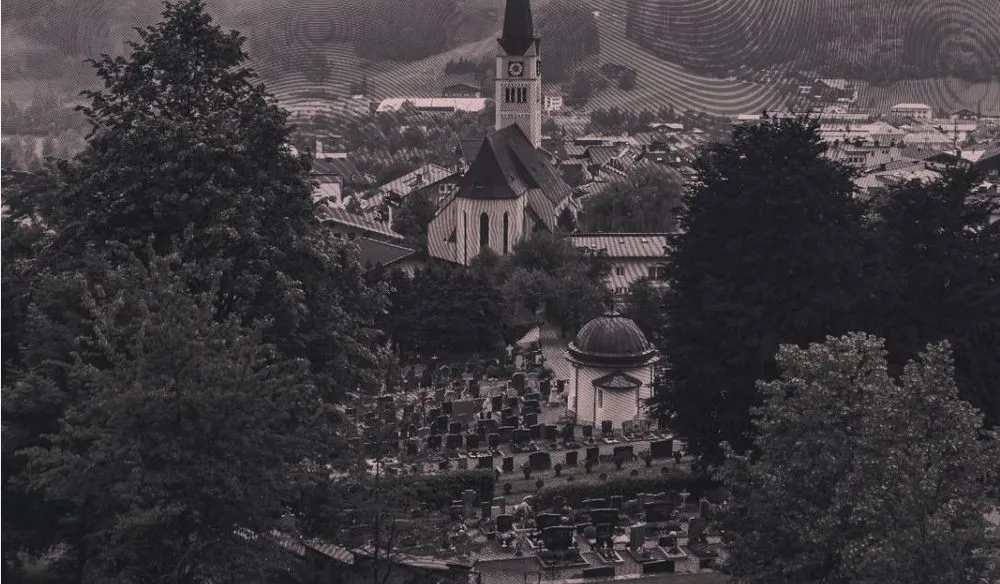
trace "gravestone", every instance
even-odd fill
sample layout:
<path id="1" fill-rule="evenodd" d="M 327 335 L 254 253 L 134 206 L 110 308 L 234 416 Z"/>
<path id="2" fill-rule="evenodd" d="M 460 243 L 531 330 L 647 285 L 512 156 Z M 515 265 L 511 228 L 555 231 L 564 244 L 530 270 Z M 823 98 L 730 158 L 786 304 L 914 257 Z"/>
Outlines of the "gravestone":
<path id="1" fill-rule="evenodd" d="M 504 473 L 509 473 L 514 471 L 514 457 L 504 457 L 502 464 L 502 469 Z"/>
<path id="2" fill-rule="evenodd" d="M 480 456 L 476 458 L 477 461 L 476 468 L 481 470 L 484 469 L 491 469 L 493 466 L 493 457 L 489 456 Z"/>
<path id="3" fill-rule="evenodd" d="M 454 434 L 461 434 L 463 431 L 463 425 L 459 422 L 451 422 L 448 427 L 449 433 Z"/>
<path id="4" fill-rule="evenodd" d="M 480 504 L 480 511 L 482 519 L 488 519 L 492 517 L 492 505 L 490 501 L 485 501 Z"/>
<path id="5" fill-rule="evenodd" d="M 572 424 L 567 424 L 563 426 L 561 434 L 563 441 L 567 443 L 575 441 L 575 426 Z"/>
<path id="6" fill-rule="evenodd" d="M 537 414 L 533 413 L 524 414 L 522 419 L 524 427 L 530 428 L 532 426 L 538 424 L 538 418 Z"/>
<path id="7" fill-rule="evenodd" d="M 632 445 L 623 445 L 621 446 L 615 446 L 613 454 L 613 460 L 616 461 L 630 462 L 634 460 L 634 450 Z"/>
<path id="8" fill-rule="evenodd" d="M 501 422 L 501 426 L 508 426 L 513 428 L 517 427 L 519 423 L 519 419 L 515 416 L 509 417 L 503 417 Z"/>
<path id="9" fill-rule="evenodd" d="M 504 425 L 499 428 L 498 431 L 500 438 L 501 443 L 510 443 L 512 440 L 515 427 L 510 425 Z"/>
<path id="10" fill-rule="evenodd" d="M 553 441 L 557 440 L 558 433 L 557 428 L 555 425 L 546 424 L 543 428 L 543 439 L 547 441 Z"/>
<path id="11" fill-rule="evenodd" d="M 491 400 L 491 407 L 492 411 L 497 412 L 501 411 L 504 407 L 504 401 L 503 396 L 494 396 Z"/>
<path id="12" fill-rule="evenodd" d="M 439 404 L 445 400 L 445 388 L 436 388 L 434 395 L 434 401 Z"/>
<path id="13" fill-rule="evenodd" d="M 666 491 L 666 502 L 675 507 L 679 507 L 682 503 L 681 497 L 679 492 L 671 489 Z"/>
<path id="14" fill-rule="evenodd" d="M 688 526 L 688 536 L 689 542 L 697 542 L 704 533 L 707 525 L 707 521 L 704 518 L 700 517 L 695 517 L 690 520 Z"/>
<path id="15" fill-rule="evenodd" d="M 477 429 L 484 430 L 487 434 L 496 432 L 498 425 L 497 421 L 491 418 L 486 419 L 477 421 Z"/>
<path id="16" fill-rule="evenodd" d="M 512 396 L 507 398 L 506 402 L 506 406 L 515 412 L 520 408 L 521 402 L 520 398 L 517 396 Z"/>
<path id="17" fill-rule="evenodd" d="M 512 530 L 513 526 L 513 516 L 506 514 L 501 514 L 496 517 L 497 532 L 502 533 L 508 532 Z"/>
<path id="18" fill-rule="evenodd" d="M 478 450 L 480 442 L 479 436 L 475 434 L 466 434 L 465 437 L 466 449 L 470 451 Z"/>
<path id="19" fill-rule="evenodd" d="M 587 426 L 582 426 L 581 430 L 582 434 L 585 439 L 591 439 L 593 436 L 593 430 L 594 430 L 593 426 L 585 425 Z"/>
<path id="20" fill-rule="evenodd" d="M 462 494 L 462 498 L 466 520 L 467 519 L 471 518 L 473 510 L 477 497 L 476 491 L 471 489 L 465 489 Z"/>
<path id="21" fill-rule="evenodd" d="M 503 497 L 494 497 L 492 502 L 493 506 L 500 508 L 504 514 L 506 511 L 506 499 Z"/>
<path id="22" fill-rule="evenodd" d="M 407 456 L 416 456 L 419 451 L 418 445 L 415 441 L 409 440 L 406 442 L 405 451 Z"/>
<path id="23" fill-rule="evenodd" d="M 641 573 L 646 574 L 674 573 L 675 569 L 675 565 L 673 560 L 668 559 L 664 560 L 660 560 L 642 563 L 641 568 Z"/>
<path id="24" fill-rule="evenodd" d="M 541 397 L 540 393 L 536 392 L 531 392 L 533 393 L 527 393 L 524 397 L 525 401 L 538 401 L 542 398 Z"/>
<path id="25" fill-rule="evenodd" d="M 519 395 L 523 394 L 525 390 L 525 377 L 524 373 L 520 372 L 515 372 L 511 379 L 512 387 L 517 391 Z"/>
<path id="26" fill-rule="evenodd" d="M 618 510 L 622 509 L 623 504 L 624 500 L 623 496 L 619 495 L 612 495 L 610 498 L 610 504 L 611 508 L 618 509 Z"/>
<path id="27" fill-rule="evenodd" d="M 454 410 L 454 405 L 452 401 L 444 401 L 441 406 L 441 410 L 442 414 L 451 416 Z"/>
<path id="28" fill-rule="evenodd" d="M 560 393 L 564 392 L 566 388 L 567 382 L 567 380 L 563 379 L 559 379 L 556 383 L 557 391 Z"/>
<path id="29" fill-rule="evenodd" d="M 516 417 L 514 409 L 510 407 L 506 407 L 501 410 L 501 419 L 508 419 Z"/>
<path id="30" fill-rule="evenodd" d="M 702 498 L 699 503 L 699 515 L 706 520 L 712 518 L 712 505 L 706 498 Z"/>
<path id="31" fill-rule="evenodd" d="M 567 503 L 567 499 L 563 496 L 557 496 L 553 498 L 553 509 L 558 513 L 562 513 Z"/>
<path id="32" fill-rule="evenodd" d="M 573 526 L 554 525 L 541 529 L 544 548 L 553 551 L 563 551 L 572 548 L 574 537 L 574 530 Z"/>
<path id="33" fill-rule="evenodd" d="M 433 450 L 437 450 L 441 448 L 442 439 L 440 434 L 434 434 L 427 437 L 427 448 Z"/>
<path id="34" fill-rule="evenodd" d="M 499 434 L 493 433 L 488 435 L 488 443 L 490 450 L 495 450 L 499 447 L 500 443 L 500 438 Z"/>
<path id="35" fill-rule="evenodd" d="M 439 432 L 446 432 L 448 428 L 449 422 L 449 417 L 445 415 L 442 415 L 436 418 L 436 427 Z"/>
<path id="36" fill-rule="evenodd" d="M 535 440 L 540 440 L 542 435 L 542 424 L 535 424 L 529 427 L 530 437 Z"/>
<path id="37" fill-rule="evenodd" d="M 591 521 L 594 525 L 601 524 L 608 524 L 613 525 L 617 523 L 618 515 L 618 511 L 614 509 L 610 509 L 605 507 L 595 508 L 590 509 Z"/>
<path id="38" fill-rule="evenodd" d="M 613 421 L 608 420 L 604 420 L 601 425 L 602 429 L 602 435 L 609 436 L 613 434 Z"/>
<path id="39" fill-rule="evenodd" d="M 459 434 L 447 434 L 445 445 L 447 449 L 453 450 L 461 448 L 463 443 L 463 435 Z"/>
<path id="40" fill-rule="evenodd" d="M 475 398 L 479 398 L 481 394 L 478 380 L 473 379 L 469 381 L 467 391 L 469 396 Z"/>
<path id="41" fill-rule="evenodd" d="M 560 525 L 561 519 L 560 515 L 552 513 L 540 513 L 535 518 L 536 528 L 540 530 L 544 530 L 549 527 Z"/>
<path id="42" fill-rule="evenodd" d="M 532 452 L 529 456 L 529 464 L 532 471 L 543 471 L 550 470 L 552 465 L 550 453 L 546 452 Z"/>
<path id="43" fill-rule="evenodd" d="M 631 436 L 635 430 L 635 426 L 633 421 L 629 420 L 626 420 L 621 423 L 622 429 L 622 433 L 627 436 Z"/>
<path id="44" fill-rule="evenodd" d="M 465 471 L 469 470 L 469 458 L 462 456 L 457 459 L 457 465 L 459 471 Z"/>
<path id="45" fill-rule="evenodd" d="M 600 452 L 600 448 L 595 446 L 596 447 L 590 447 L 586 449 L 586 462 L 590 462 L 594 464 L 599 463 Z"/>
<path id="46" fill-rule="evenodd" d="M 523 445 L 528 443 L 531 439 L 530 430 L 523 428 L 516 428 L 513 433 L 513 442 L 516 444 Z"/>
<path id="47" fill-rule="evenodd" d="M 454 503 L 449 506 L 450 520 L 453 521 L 459 521 L 462 517 L 463 511 L 463 507 L 461 503 L 456 504 Z"/>
<path id="48" fill-rule="evenodd" d="M 537 400 L 526 400 L 521 408 L 522 413 L 534 413 L 536 414 L 541 412 L 540 402 Z"/>
<path id="49" fill-rule="evenodd" d="M 650 453 L 654 459 L 673 457 L 673 439 L 666 439 L 664 440 L 658 440 L 650 443 Z"/>
<path id="50" fill-rule="evenodd" d="M 598 543 L 606 542 L 612 540 L 614 536 L 614 525 L 610 523 L 601 523 L 599 524 L 595 523 L 596 539 Z"/>
<path id="51" fill-rule="evenodd" d="M 430 408 L 428 411 L 428 418 L 430 419 L 434 419 L 438 418 L 441 414 L 441 412 L 440 408 Z"/>
<path id="52" fill-rule="evenodd" d="M 546 396 L 550 395 L 552 387 L 552 383 L 550 379 L 542 379 L 539 383 L 539 392 L 546 401 L 549 398 Z"/>
<path id="53" fill-rule="evenodd" d="M 574 467 L 578 465 L 578 456 L 579 452 L 575 450 L 565 452 L 565 466 L 570 467 Z"/>
<path id="54" fill-rule="evenodd" d="M 630 549 L 636 550 L 644 546 L 646 538 L 646 524 L 641 523 L 630 526 L 629 545 Z"/>
<path id="55" fill-rule="evenodd" d="M 670 516 L 671 506 L 665 502 L 648 502 L 643 505 L 644 513 L 645 511 L 646 522 L 653 523 L 665 522 L 670 520 Z"/>

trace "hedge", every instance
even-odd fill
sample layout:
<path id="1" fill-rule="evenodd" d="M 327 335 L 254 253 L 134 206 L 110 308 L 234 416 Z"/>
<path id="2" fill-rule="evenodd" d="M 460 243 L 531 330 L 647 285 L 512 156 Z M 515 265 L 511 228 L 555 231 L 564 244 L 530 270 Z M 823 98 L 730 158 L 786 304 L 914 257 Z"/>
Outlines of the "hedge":
<path id="1" fill-rule="evenodd" d="M 461 499 L 463 492 L 468 488 L 476 491 L 480 501 L 492 501 L 494 497 L 495 477 L 493 470 L 470 470 L 467 471 L 446 472 L 434 475 L 415 475 L 399 478 L 397 485 L 406 493 L 413 496 L 432 510 L 442 510 L 447 508 L 453 501 Z"/>
<path id="2" fill-rule="evenodd" d="M 571 507 L 580 507 L 583 501 L 590 499 L 607 499 L 615 495 L 622 495 L 626 501 L 635 498 L 640 493 L 652 494 L 672 490 L 689 492 L 698 498 L 706 491 L 719 486 L 707 476 L 701 475 L 697 476 L 687 471 L 659 477 L 615 477 L 599 483 L 567 483 L 541 489 L 534 497 L 536 509 L 550 508 L 555 498 L 562 496 Z"/>

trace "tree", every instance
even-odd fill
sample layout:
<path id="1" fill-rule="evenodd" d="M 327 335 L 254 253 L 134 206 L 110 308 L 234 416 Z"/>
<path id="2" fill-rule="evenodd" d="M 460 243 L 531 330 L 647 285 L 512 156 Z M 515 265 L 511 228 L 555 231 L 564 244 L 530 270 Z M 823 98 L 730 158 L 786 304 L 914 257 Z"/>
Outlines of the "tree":
<path id="1" fill-rule="evenodd" d="M 152 271 L 153 257 L 176 257 L 185 267 L 183 286 L 198 301 L 209 294 L 212 321 L 222 326 L 236 318 L 242 330 L 259 332 L 264 345 L 276 347 L 278 360 L 304 361 L 321 400 L 314 409 L 369 381 L 378 356 L 372 322 L 385 303 L 383 289 L 366 286 L 355 251 L 326 237 L 315 215 L 307 173 L 309 161 L 290 152 L 286 116 L 246 67 L 241 37 L 214 26 L 199 0 L 167 5 L 162 23 L 141 30 L 129 58 L 107 56 L 93 63 L 104 88 L 87 94 L 90 104 L 82 110 L 92 126 L 84 153 L 4 184 L 3 316 L 5 437 L 4 446 L 4 507 L 38 511 L 5 515 L 5 554 L 67 543 L 84 558 L 94 559 L 84 545 L 95 535 L 86 529 L 107 524 L 107 517 L 84 520 L 87 506 L 67 495 L 55 500 L 56 487 L 38 484 L 31 463 L 39 452 L 49 450 L 71 415 L 93 419 L 89 407 L 98 389 L 81 373 L 72 378 L 63 364 L 79 364 L 87 374 L 115 379 L 117 364 L 108 357 L 137 347 L 98 351 L 82 341 L 94 335 L 94 311 L 83 302 L 87 291 L 108 290 L 116 267 L 138 261 Z M 219 425 L 217 433 L 239 433 L 245 420 L 234 416 L 233 426 Z M 134 480 L 155 479 L 138 464 Z M 193 496 L 215 497 L 210 488 Z M 104 425 L 93 438 L 104 440 Z M 121 333 L 121 342 L 139 339 Z M 7 409 L 20 415 L 6 419 Z M 115 434 L 108 443 L 125 440 Z M 272 461 L 270 451 L 259 456 Z"/>
<path id="2" fill-rule="evenodd" d="M 557 225 L 558 229 L 565 233 L 574 233 L 577 229 L 577 220 L 575 215 L 569 207 L 565 207 L 560 213 L 557 218 Z"/>
<path id="3" fill-rule="evenodd" d="M 731 144 L 713 144 L 697 158 L 695 186 L 684 197 L 678 234 L 672 239 L 661 351 L 670 359 L 664 388 L 652 406 L 656 414 L 674 414 L 675 430 L 687 439 L 690 451 L 710 462 L 718 460 L 720 443 L 727 440 L 739 453 L 751 446 L 750 408 L 757 403 L 756 380 L 773 378 L 777 373 L 773 358 L 779 344 L 817 341 L 828 335 L 864 329 L 872 281 L 878 272 L 866 262 L 875 254 L 865 230 L 863 205 L 852 197 L 851 170 L 820 156 L 824 150 L 815 121 L 780 119 L 734 128 Z"/>
<path id="4" fill-rule="evenodd" d="M 918 359 L 907 364 L 898 382 L 889 374 L 883 340 L 857 332 L 803 348 L 783 344 L 778 354 L 781 378 L 760 384 L 765 403 L 753 412 L 758 457 L 730 455 L 719 475 L 732 493 L 722 524 L 729 537 L 730 567 L 745 582 L 796 582 L 975 583 L 993 581 L 1000 573 L 988 554 L 1000 550 L 1000 539 L 989 528 L 983 512 L 991 507 L 990 490 L 997 488 L 1000 463 L 1000 443 L 995 433 L 984 433 L 982 414 L 959 398 L 948 343 L 928 346 Z"/>
<path id="5" fill-rule="evenodd" d="M 659 286 L 653 280 L 642 278 L 631 285 L 624 306 L 623 315 L 634 321 L 647 336 L 654 345 L 660 345 L 660 335 L 665 325 L 663 314 L 663 301 L 665 294 L 665 289 Z"/>
<path id="6" fill-rule="evenodd" d="M 676 219 L 681 207 L 683 194 L 682 179 L 669 169 L 644 166 L 631 172 L 625 180 L 611 182 L 596 195 L 586 200 L 580 218 L 581 229 L 586 232 L 639 233 L 667 233 L 675 231 Z"/>
<path id="7" fill-rule="evenodd" d="M 633 69 L 630 68 L 622 74 L 618 80 L 618 88 L 624 91 L 630 91 L 636 88 L 636 84 L 637 72 Z"/>
<path id="8" fill-rule="evenodd" d="M 955 350 L 956 379 L 963 397 L 979 407 L 992 425 L 1000 423 L 1000 392 L 995 381 L 1000 374 L 1000 355 L 995 349 L 1000 333 L 1000 232 L 988 227 L 993 206 L 973 193 L 981 181 L 974 173 L 952 169 L 940 180 L 929 184 L 909 183 L 892 190 L 876 203 L 876 222 L 874 229 L 883 263 L 886 287 L 879 293 L 881 323 L 872 329 L 886 338 L 891 368 L 896 372 L 927 343 L 949 340 Z"/>
<path id="9" fill-rule="evenodd" d="M 416 249 L 422 253 L 426 253 L 427 247 L 427 227 L 436 214 L 437 209 L 435 203 L 429 199 L 424 191 L 418 190 L 405 197 L 394 215 L 392 226 L 395 231 L 405 236 L 407 245 Z"/>
<path id="10" fill-rule="evenodd" d="M 67 518 L 77 522 L 75 545 L 76 575 L 80 582 L 143 582 L 162 579 L 176 583 L 258 575 L 281 565 L 278 557 L 240 533 L 268 533 L 282 514 L 301 461 L 328 457 L 319 420 L 330 417 L 309 377 L 305 362 L 282 359 L 272 348 L 260 343 L 260 333 L 243 327 L 235 315 L 218 322 L 211 294 L 193 295 L 188 292 L 192 269 L 174 260 L 154 259 L 148 271 L 138 260 L 110 270 L 102 286 L 84 288 L 84 302 L 93 324 L 83 346 L 90 349 L 85 359 L 63 364 L 69 387 L 78 387 L 82 394 L 63 412 L 57 431 L 44 435 L 44 444 L 28 449 L 30 484 L 49 500 L 73 506 Z M 24 393 L 50 392 L 53 380 L 39 374 L 27 376 L 11 389 L 10 404 L 31 403 Z M 15 407 L 14 416 L 21 418 L 30 412 Z"/>
<path id="11" fill-rule="evenodd" d="M 569 98 L 575 102 L 584 103 L 593 95 L 593 84 L 589 75 L 579 70 L 573 77 L 569 90 Z"/>

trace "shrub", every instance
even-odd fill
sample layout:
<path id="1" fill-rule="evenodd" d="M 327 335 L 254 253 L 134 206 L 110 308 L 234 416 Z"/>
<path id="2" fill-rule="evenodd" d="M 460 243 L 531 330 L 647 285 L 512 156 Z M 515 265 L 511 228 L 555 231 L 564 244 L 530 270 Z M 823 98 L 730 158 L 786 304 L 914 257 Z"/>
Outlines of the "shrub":
<path id="1" fill-rule="evenodd" d="M 405 493 L 413 495 L 432 509 L 439 510 L 446 509 L 453 501 L 461 498 L 463 491 L 470 489 L 476 491 L 481 501 L 493 500 L 495 489 L 493 472 L 488 470 L 471 470 L 469 471 L 448 472 L 434 475 L 420 475 L 401 477 L 394 479 L 394 487 Z"/>
<path id="2" fill-rule="evenodd" d="M 512 491 L 512 484 L 508 482 L 506 483 L 505 483 L 503 487 L 503 491 L 505 495 L 509 495 Z"/>
<path id="3" fill-rule="evenodd" d="M 538 479 L 535 484 L 536 490 L 541 490 L 544 486 L 544 482 L 542 479 Z"/>
<path id="4" fill-rule="evenodd" d="M 637 469 L 631 469 L 630 473 L 628 474 L 633 477 L 638 476 L 638 474 L 639 474 Z"/>
<path id="5" fill-rule="evenodd" d="M 561 463 L 556 463 L 553 467 L 554 473 L 555 471 L 555 476 L 558 477 L 561 475 L 561 471 L 563 470 L 563 467 Z"/>
<path id="6" fill-rule="evenodd" d="M 679 491 L 689 491 L 696 500 L 709 489 L 714 488 L 718 485 L 705 476 L 698 476 L 682 471 L 676 471 L 671 476 L 645 477 L 617 477 L 598 483 L 584 483 L 576 484 L 568 482 L 544 488 L 535 495 L 536 507 L 541 508 L 551 507 L 556 496 L 563 496 L 570 507 L 578 507 L 586 499 L 609 499 L 613 496 L 620 495 L 627 501 L 636 498 L 639 493 L 656 493 L 670 490 Z"/>
<path id="7" fill-rule="evenodd" d="M 602 473 L 598 476 L 601 481 L 605 481 L 609 478 L 608 477 L 607 473 Z"/>

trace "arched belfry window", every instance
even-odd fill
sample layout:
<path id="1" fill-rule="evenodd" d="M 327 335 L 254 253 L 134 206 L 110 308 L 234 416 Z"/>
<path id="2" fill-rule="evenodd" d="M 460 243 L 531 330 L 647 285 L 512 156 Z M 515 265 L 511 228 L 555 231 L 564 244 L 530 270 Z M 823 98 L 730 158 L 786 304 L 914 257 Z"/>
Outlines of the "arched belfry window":
<path id="1" fill-rule="evenodd" d="M 503 253 L 506 254 L 509 252 L 509 215 L 506 211 L 503 216 L 502 232 L 503 242 Z"/>
<path id="2" fill-rule="evenodd" d="M 485 249 L 489 246 L 490 232 L 489 234 L 490 224 L 489 214 L 483 212 L 480 217 L 480 250 Z"/>

